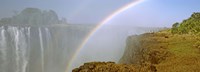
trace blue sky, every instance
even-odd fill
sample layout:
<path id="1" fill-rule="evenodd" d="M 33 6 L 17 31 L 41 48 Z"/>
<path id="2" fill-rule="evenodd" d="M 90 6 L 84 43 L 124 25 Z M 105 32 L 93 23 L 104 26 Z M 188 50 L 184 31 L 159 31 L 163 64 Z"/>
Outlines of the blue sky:
<path id="1" fill-rule="evenodd" d="M 14 14 L 13 11 L 19 11 L 19 12 L 25 8 L 29 7 L 33 7 L 38 8 L 44 10 L 48 10 L 50 9 L 56 11 L 60 18 L 63 17 L 67 18 L 68 22 L 78 24 L 96 24 L 103 20 L 105 17 L 109 15 L 114 11 L 127 4 L 128 3 L 134 1 L 132 0 L 1 0 L 0 5 L 1 14 L 0 12 L 0 18 L 12 16 Z M 175 22 L 180 22 L 184 19 L 188 18 L 193 12 L 200 12 L 200 0 L 146 0 L 142 3 L 136 6 L 131 8 L 120 14 L 113 19 L 112 19 L 111 23 L 115 24 L 126 25 L 147 26 L 170 26 Z"/>

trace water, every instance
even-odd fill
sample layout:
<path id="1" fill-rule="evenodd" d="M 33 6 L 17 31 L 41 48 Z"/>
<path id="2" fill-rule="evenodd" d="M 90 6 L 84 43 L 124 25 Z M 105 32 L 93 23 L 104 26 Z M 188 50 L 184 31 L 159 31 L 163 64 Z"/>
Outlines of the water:
<path id="1" fill-rule="evenodd" d="M 9 57 L 9 59 L 13 60 L 9 63 L 11 64 L 8 64 L 8 67 L 12 65 L 12 68 L 15 69 L 11 72 L 26 72 L 26 70 L 28 62 L 28 57 L 27 55 L 29 54 L 27 54 L 29 42 L 26 42 L 30 39 L 27 37 L 31 35 L 28 35 L 30 31 L 29 28 L 25 27 L 26 28 L 12 27 L 9 26 L 9 28 L 8 26 L 6 30 L 4 27 L 1 28 L 5 29 L 1 31 L 4 31 L 2 35 L 6 36 L 5 35 L 9 37 L 4 37 L 3 36 L 1 37 L 5 39 L 1 42 L 4 43 L 6 43 L 0 47 L 6 47 L 6 49 L 9 49 L 6 51 L 4 52 L 8 54 L 9 55 L 4 57 Z M 10 50 L 12 52 L 11 54 L 8 50 Z M 9 61 L 5 61 L 5 63 L 7 62 Z M 4 70 L 7 72 L 9 71 Z"/>
<path id="2" fill-rule="evenodd" d="M 77 29 L 81 29 L 76 26 L 66 26 L 62 27 L 58 26 L 1 26 L 0 29 L 0 72 L 65 72 L 67 64 L 68 64 L 71 57 L 75 51 L 78 46 L 89 31 L 90 27 L 84 27 L 80 30 Z"/>
<path id="3" fill-rule="evenodd" d="M 0 70 L 2 70 L 2 72 L 7 72 L 3 69 L 6 69 L 6 63 L 7 65 L 6 59 L 7 61 L 6 55 L 7 57 L 6 48 L 6 42 L 5 35 L 5 31 L 4 27 L 1 27 L 0 30 L 1 31 L 0 35 L 1 33 L 0 38 L 0 55 L 1 53 L 0 58 L 0 63 L 1 61 L 0 66 Z"/>

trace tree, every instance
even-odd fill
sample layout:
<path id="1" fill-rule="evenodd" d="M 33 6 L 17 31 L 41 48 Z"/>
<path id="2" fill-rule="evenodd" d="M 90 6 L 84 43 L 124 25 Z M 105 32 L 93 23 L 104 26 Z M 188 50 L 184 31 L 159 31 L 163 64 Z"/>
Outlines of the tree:
<path id="1" fill-rule="evenodd" d="M 45 25 L 58 24 L 64 21 L 60 20 L 59 19 L 55 11 L 51 10 L 47 11 L 43 11 L 39 9 L 35 8 L 27 8 L 23 10 L 19 13 L 16 13 L 13 17 L 9 18 L 3 18 L 0 20 L 0 24 L 10 24 L 25 25 Z"/>
<path id="2" fill-rule="evenodd" d="M 191 33 L 195 34 L 200 33 L 200 13 L 198 12 L 196 12 L 192 14 L 191 17 L 185 20 L 182 21 L 184 22 L 179 23 L 181 24 L 177 23 L 173 24 L 172 27 L 171 32 L 174 33 L 184 34 Z"/>
<path id="3" fill-rule="evenodd" d="M 1 26 L 2 25 L 11 24 L 11 20 L 13 19 L 9 18 L 2 18 L 0 21 Z"/>
<path id="4" fill-rule="evenodd" d="M 178 27 L 179 23 L 177 22 L 172 25 L 172 30 L 170 31 L 174 34 L 178 32 Z"/>

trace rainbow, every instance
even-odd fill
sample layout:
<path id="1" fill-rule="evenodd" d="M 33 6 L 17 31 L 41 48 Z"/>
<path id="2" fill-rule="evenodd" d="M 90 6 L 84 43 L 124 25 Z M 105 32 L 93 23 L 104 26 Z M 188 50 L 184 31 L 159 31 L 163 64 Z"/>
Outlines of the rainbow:
<path id="1" fill-rule="evenodd" d="M 93 29 L 92 29 L 90 33 L 89 31 L 89 33 L 78 48 L 75 53 L 72 57 L 72 59 L 70 60 L 68 65 L 67 66 L 66 72 L 70 71 L 70 69 L 69 71 L 70 67 L 75 59 L 76 59 L 76 57 L 83 48 L 90 38 L 91 37 L 93 36 L 95 32 L 99 29 L 105 24 L 111 20 L 116 16 L 123 12 L 124 11 L 128 9 L 133 7 L 134 6 L 135 6 L 144 1 L 145 0 L 136 0 L 132 1 L 131 3 L 129 3 L 126 5 L 115 11 L 110 15 L 108 16 L 101 22 Z"/>

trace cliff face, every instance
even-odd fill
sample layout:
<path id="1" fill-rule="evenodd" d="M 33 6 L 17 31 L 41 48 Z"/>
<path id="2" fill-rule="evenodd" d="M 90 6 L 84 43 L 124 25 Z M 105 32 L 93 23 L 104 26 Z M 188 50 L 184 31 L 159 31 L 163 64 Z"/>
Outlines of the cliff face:
<path id="1" fill-rule="evenodd" d="M 127 40 L 127 46 L 126 48 L 123 56 L 119 62 L 119 63 L 130 64 L 140 64 L 144 63 L 144 61 L 148 62 L 152 64 L 156 64 L 159 63 L 160 59 L 165 59 L 163 58 L 169 55 L 169 53 L 166 49 L 169 43 L 168 44 L 167 39 L 170 37 L 166 34 L 162 33 L 147 33 L 145 34 L 144 34 L 136 36 L 129 36 Z"/>
<path id="2" fill-rule="evenodd" d="M 130 36 L 127 39 L 127 46 L 123 56 L 120 61 L 119 64 L 112 63 L 106 62 L 97 62 L 87 63 L 80 67 L 73 70 L 73 72 L 104 72 L 108 71 L 109 72 L 156 72 L 157 70 L 156 68 L 156 64 L 158 64 L 168 56 L 171 54 L 165 49 L 168 47 L 164 47 L 168 44 L 166 41 L 166 39 L 169 37 L 165 34 L 161 33 L 144 33 L 146 34 Z"/>
<path id="3" fill-rule="evenodd" d="M 127 44 L 126 49 L 123 56 L 122 57 L 119 62 L 119 64 L 111 63 L 111 65 L 108 61 L 108 63 L 102 62 L 104 63 L 89 63 L 85 64 L 79 68 L 75 69 L 74 68 L 74 72 L 129 72 L 178 72 L 195 72 L 200 71 L 200 47 L 200 36 L 188 34 L 180 35 L 176 34 L 172 34 L 166 31 L 162 31 L 162 32 L 151 33 L 147 33 L 140 35 L 129 36 L 127 39 Z M 89 67 L 92 66 L 92 68 Z M 83 71 L 86 70 L 88 71 Z"/>
<path id="4" fill-rule="evenodd" d="M 151 33 L 145 33 L 145 34 L 129 36 L 127 39 L 127 43 L 126 48 L 124 54 L 121 59 L 120 58 L 119 64 L 114 64 L 110 65 L 110 63 L 103 63 L 103 68 L 101 64 L 99 68 L 99 66 L 95 66 L 96 68 L 89 72 L 99 72 L 98 68 L 99 69 L 101 69 L 101 67 L 106 70 L 108 69 L 108 72 L 116 72 L 116 71 L 121 72 L 128 72 L 126 71 L 117 69 L 116 67 L 112 67 L 114 66 L 112 65 L 128 69 L 122 65 L 125 65 L 134 70 L 129 72 L 135 72 L 133 71 L 140 72 L 199 72 L 200 70 L 199 65 L 200 67 L 200 27 L 199 29 L 200 23 L 200 13 L 194 13 L 189 19 L 185 20 L 181 23 L 175 23 L 172 27 L 172 28 L 167 30 L 163 30 L 159 32 Z M 80 72 L 84 69 L 88 69 L 88 65 L 100 65 L 97 63 L 88 63 L 90 64 L 85 64 L 79 68 L 78 68 L 76 72 Z M 114 69 L 115 71 L 110 71 L 110 69 Z M 89 71 L 82 71 L 83 72 L 87 72 Z"/>
<path id="5" fill-rule="evenodd" d="M 191 72 L 200 71 L 200 67 L 199 69 L 200 63 L 200 52 L 199 47 L 198 49 L 200 43 L 198 42 L 200 38 L 199 37 L 199 36 L 188 34 L 180 35 L 176 34 L 174 35 L 168 32 L 164 31 L 162 32 L 152 33 L 148 33 L 137 36 L 132 36 L 128 37 L 127 42 L 127 46 L 123 56 L 119 62 L 121 64 L 133 64 L 137 66 L 139 66 L 140 71 L 143 72 L 149 71 L 158 72 Z"/>
<path id="6" fill-rule="evenodd" d="M 141 42 L 140 44 L 141 36 L 139 35 L 133 35 L 135 36 L 130 36 L 127 38 L 125 51 L 124 54 L 120 60 L 119 63 L 130 64 L 139 64 L 140 59 L 141 55 L 140 53 L 142 53 L 139 51 L 143 50 L 141 48 Z"/>
<path id="7" fill-rule="evenodd" d="M 141 71 L 153 71 L 151 72 L 157 71 L 156 66 L 157 63 L 158 65 L 161 61 L 167 59 L 165 58 L 171 54 L 166 50 L 166 49 L 169 43 L 167 41 L 168 37 L 169 38 L 167 34 L 161 33 L 147 33 L 145 34 L 139 35 L 129 36 L 127 40 L 127 46 L 123 56 L 119 62 L 119 63 L 126 64 L 133 64 L 139 66 L 140 66 Z"/>

